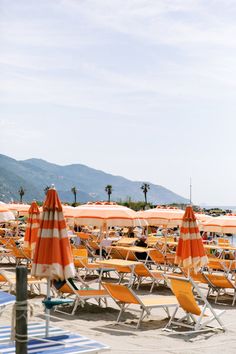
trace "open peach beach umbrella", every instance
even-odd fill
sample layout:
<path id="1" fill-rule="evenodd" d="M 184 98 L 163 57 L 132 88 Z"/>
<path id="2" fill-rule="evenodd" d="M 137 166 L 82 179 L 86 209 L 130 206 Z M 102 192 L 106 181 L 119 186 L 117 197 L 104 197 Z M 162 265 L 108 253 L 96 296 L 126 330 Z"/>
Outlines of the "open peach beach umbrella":
<path id="1" fill-rule="evenodd" d="M 15 216 L 14 215 L 9 209 L 7 204 L 1 203 L 0 206 L 0 223 L 9 222 L 7 221 L 15 220 Z"/>
<path id="2" fill-rule="evenodd" d="M 113 226 L 128 227 L 143 226 L 147 226 L 147 222 L 141 218 L 141 220 L 135 211 L 127 207 L 122 206 L 111 202 L 97 202 L 93 203 L 88 203 L 74 208 L 74 213 L 77 224 L 84 225 L 91 225 L 99 227 L 102 227 L 105 223 L 107 227 Z"/>
<path id="3" fill-rule="evenodd" d="M 50 299 L 50 280 L 63 280 L 75 277 L 75 272 L 72 254 L 69 239 L 67 235 L 66 225 L 62 210 L 62 206 L 57 193 L 54 187 L 53 187 L 48 190 L 41 217 L 38 235 L 32 266 L 32 275 L 36 277 L 45 277 L 48 279 L 47 284 L 47 298 Z M 46 311 L 47 316 L 46 319 L 46 335 L 48 334 L 49 322 L 49 311 L 47 308 Z"/>
<path id="4" fill-rule="evenodd" d="M 36 201 L 33 201 L 30 207 L 28 212 L 29 216 L 27 221 L 27 225 L 25 233 L 24 242 L 24 247 L 29 248 L 32 252 L 34 251 L 38 235 L 38 233 L 40 222 L 40 212 L 37 204 Z"/>
<path id="5" fill-rule="evenodd" d="M 29 211 L 30 206 L 29 204 L 13 203 L 9 203 L 8 205 L 8 209 L 14 213 L 17 217 L 22 216 L 27 216 Z"/>
<path id="6" fill-rule="evenodd" d="M 165 208 L 155 207 L 157 208 L 149 209 L 144 211 L 140 211 L 137 213 L 138 217 L 143 218 L 147 220 L 149 225 L 152 226 L 159 226 L 161 225 L 169 228 L 181 225 L 184 212 L 183 210 L 175 208 Z"/>
<path id="7" fill-rule="evenodd" d="M 208 260 L 204 249 L 202 240 L 193 210 L 191 206 L 187 206 L 183 218 L 182 225 L 180 229 L 180 236 L 176 252 L 175 262 L 181 267 L 188 270 L 192 269 L 196 272 L 203 266 L 207 264 Z"/>
<path id="8" fill-rule="evenodd" d="M 234 215 L 228 215 L 226 216 L 222 215 L 218 217 L 215 217 L 203 223 L 203 230 L 209 232 L 229 233 L 235 234 L 236 232 L 236 216 Z"/>

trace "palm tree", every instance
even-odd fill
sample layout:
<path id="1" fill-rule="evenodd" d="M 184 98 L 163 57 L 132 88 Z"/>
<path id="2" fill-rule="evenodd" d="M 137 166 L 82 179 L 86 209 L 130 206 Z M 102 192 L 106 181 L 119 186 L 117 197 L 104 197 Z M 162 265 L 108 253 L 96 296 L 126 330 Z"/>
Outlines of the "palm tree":
<path id="1" fill-rule="evenodd" d="M 20 203 L 22 203 L 22 199 L 24 195 L 26 190 L 21 186 L 18 191 L 18 192 L 20 196 Z"/>
<path id="2" fill-rule="evenodd" d="M 145 201 L 145 205 L 147 205 L 147 195 L 149 188 L 150 190 L 150 185 L 146 183 L 143 183 L 141 187 L 142 190 L 144 194 Z"/>
<path id="3" fill-rule="evenodd" d="M 71 192 L 73 193 L 74 197 L 74 205 L 76 205 L 77 190 L 77 188 L 75 186 L 71 188 Z"/>
<path id="4" fill-rule="evenodd" d="M 110 202 L 110 197 L 112 193 L 112 185 L 107 185 L 105 188 L 106 193 L 107 191 L 108 197 L 108 202 Z"/>
<path id="5" fill-rule="evenodd" d="M 45 195 L 47 195 L 47 193 L 50 188 L 51 187 L 47 185 L 44 189 Z"/>

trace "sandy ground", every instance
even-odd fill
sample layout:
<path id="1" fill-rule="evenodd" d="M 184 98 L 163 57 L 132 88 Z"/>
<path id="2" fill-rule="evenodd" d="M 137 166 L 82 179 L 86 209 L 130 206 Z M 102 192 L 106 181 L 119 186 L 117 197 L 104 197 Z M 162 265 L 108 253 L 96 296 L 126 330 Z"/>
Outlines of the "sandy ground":
<path id="1" fill-rule="evenodd" d="M 236 307 L 231 306 L 231 298 L 226 297 L 222 300 L 222 304 L 216 306 L 213 298 L 211 302 L 214 308 L 220 309 L 224 309 L 225 313 L 221 317 L 227 329 L 226 333 L 220 332 L 216 333 L 212 331 L 190 336 L 179 334 L 170 333 L 162 330 L 167 322 L 166 313 L 161 309 L 154 309 L 150 318 L 143 321 L 141 329 L 137 330 L 133 327 L 115 323 L 118 313 L 118 307 L 110 298 L 108 302 L 108 307 L 101 308 L 94 303 L 88 304 L 83 308 L 79 307 L 74 316 L 52 312 L 51 324 L 80 334 L 103 343 L 110 347 L 110 352 L 115 354 L 124 353 L 171 353 L 175 354 L 206 353 L 236 353 Z M 34 306 L 34 311 L 33 316 L 28 320 L 33 321 L 44 321 L 44 310 L 42 304 L 43 296 L 29 295 L 29 300 Z M 0 325 L 11 323 L 11 308 L 6 309 L 0 318 Z M 137 319 L 137 315 L 128 311 L 122 318 L 129 324 L 134 325 Z M 162 287 L 154 289 L 153 294 L 169 296 L 170 292 L 168 288 Z M 137 293 L 149 295 L 149 287 L 145 285 Z"/>

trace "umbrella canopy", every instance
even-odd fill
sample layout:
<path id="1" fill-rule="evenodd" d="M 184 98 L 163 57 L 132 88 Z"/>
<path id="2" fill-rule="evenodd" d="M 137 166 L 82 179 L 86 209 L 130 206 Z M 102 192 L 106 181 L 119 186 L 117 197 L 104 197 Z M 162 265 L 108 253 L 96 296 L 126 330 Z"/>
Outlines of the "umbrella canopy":
<path id="1" fill-rule="evenodd" d="M 37 204 L 36 201 L 33 201 L 30 207 L 28 212 L 29 216 L 27 222 L 27 227 L 25 232 L 24 243 L 24 247 L 28 248 L 34 251 L 38 235 L 38 233 L 40 222 L 40 212 Z"/>
<path id="2" fill-rule="evenodd" d="M 7 204 L 1 203 L 0 206 L 0 223 L 2 223 L 7 222 L 11 220 L 15 220 L 15 216 L 14 215 L 9 209 Z"/>
<path id="3" fill-rule="evenodd" d="M 186 207 L 186 208 L 182 223 L 180 230 L 180 236 L 176 252 L 175 262 L 181 267 L 185 269 L 192 269 L 196 272 L 203 266 L 207 264 L 208 260 L 207 256 L 206 256 L 199 230 L 193 210 L 191 206 Z"/>
<path id="4" fill-rule="evenodd" d="M 147 226 L 147 222 L 145 220 L 138 218 L 137 213 L 129 208 L 111 203 L 87 203 L 89 204 L 82 205 L 75 208 L 75 215 L 76 223 L 82 225 L 90 225 L 102 227 L 105 223 L 107 227 L 114 226 L 118 226 L 122 227 L 127 226 L 133 227 L 138 226 Z"/>
<path id="5" fill-rule="evenodd" d="M 161 225 L 170 228 L 174 227 L 179 226 L 182 224 L 183 217 L 184 215 L 184 211 L 180 209 L 172 207 L 164 208 L 157 207 L 155 208 L 143 211 L 140 211 L 137 213 L 139 218 L 140 217 L 146 219 L 149 225 L 152 226 L 159 226 Z M 201 213 L 197 213 L 195 216 L 200 227 L 202 227 L 201 224 L 207 220 L 211 219 L 211 216 L 206 215 Z"/>
<path id="6" fill-rule="evenodd" d="M 210 232 L 229 233 L 236 233 L 236 216 L 234 215 L 230 216 L 226 216 L 212 217 L 210 220 L 203 223 L 203 230 L 206 231 Z"/>
<path id="7" fill-rule="evenodd" d="M 74 219 L 75 215 L 75 207 L 74 207 L 67 205 L 62 205 L 64 217 L 70 219 Z"/>
<path id="8" fill-rule="evenodd" d="M 29 211 L 30 205 L 28 204 L 15 203 L 12 203 L 8 204 L 8 206 L 9 210 L 13 212 L 16 216 L 18 214 L 20 216 L 27 216 Z"/>
<path id="9" fill-rule="evenodd" d="M 152 226 L 157 226 L 164 225 L 169 228 L 177 226 L 181 224 L 184 213 L 184 211 L 180 209 L 172 208 L 162 208 L 156 207 L 158 208 L 155 208 L 143 211 L 139 211 L 137 214 L 138 216 L 147 220 L 149 225 Z"/>
<path id="10" fill-rule="evenodd" d="M 32 267 L 32 275 L 38 277 L 46 277 L 51 280 L 56 279 L 62 280 L 74 277 L 75 272 L 69 239 L 67 235 L 66 225 L 62 210 L 62 206 L 55 188 L 50 188 L 47 193 L 46 199 L 44 203 L 43 208 L 35 251 Z"/>

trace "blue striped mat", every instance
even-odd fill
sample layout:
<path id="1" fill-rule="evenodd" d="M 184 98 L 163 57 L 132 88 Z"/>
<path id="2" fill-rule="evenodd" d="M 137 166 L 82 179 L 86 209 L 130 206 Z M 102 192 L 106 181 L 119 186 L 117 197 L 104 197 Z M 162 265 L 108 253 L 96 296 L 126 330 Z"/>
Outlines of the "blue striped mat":
<path id="1" fill-rule="evenodd" d="M 45 335 L 45 322 L 32 322 L 28 323 L 28 337 L 44 337 Z M 11 326 L 0 326 L 0 342 L 9 342 L 11 337 Z M 69 332 L 65 330 L 58 327 L 50 326 L 49 327 L 49 334 L 50 336 L 54 336 L 64 334 Z"/>
<path id="2" fill-rule="evenodd" d="M 28 323 L 28 337 L 39 337 L 39 339 L 33 339 L 29 340 L 28 345 L 28 354 L 65 354 L 88 353 L 97 353 L 101 351 L 109 350 L 109 347 L 103 344 L 93 340 L 87 338 L 78 334 L 71 333 L 57 327 L 50 326 L 49 331 L 49 337 L 44 339 L 45 331 L 45 323 L 41 322 L 37 323 Z M 11 326 L 0 326 L 0 354 L 15 354 L 15 343 L 10 341 Z"/>

